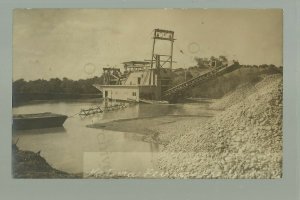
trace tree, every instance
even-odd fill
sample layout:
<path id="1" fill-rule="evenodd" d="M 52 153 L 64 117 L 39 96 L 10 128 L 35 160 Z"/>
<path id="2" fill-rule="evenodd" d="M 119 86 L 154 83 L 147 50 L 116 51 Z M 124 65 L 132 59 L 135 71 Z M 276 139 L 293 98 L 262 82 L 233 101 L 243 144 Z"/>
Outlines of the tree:
<path id="1" fill-rule="evenodd" d="M 12 85 L 13 89 L 12 87 L 13 93 L 24 93 L 24 88 L 27 82 L 23 79 L 19 79 L 15 81 L 14 81 Z"/>
<path id="2" fill-rule="evenodd" d="M 197 66 L 200 68 L 208 68 L 209 64 L 209 60 L 206 58 L 195 57 L 194 59 L 197 63 Z"/>

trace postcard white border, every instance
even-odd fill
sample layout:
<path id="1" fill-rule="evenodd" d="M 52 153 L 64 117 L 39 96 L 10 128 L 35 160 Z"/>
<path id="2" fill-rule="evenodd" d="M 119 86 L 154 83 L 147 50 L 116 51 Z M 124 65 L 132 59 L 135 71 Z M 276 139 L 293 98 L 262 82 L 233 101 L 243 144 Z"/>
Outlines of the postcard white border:
<path id="1" fill-rule="evenodd" d="M 277 0 L 191 0 L 100 0 L 43 0 L 1 0 L 0 5 L 0 102 L 0 125 L 1 129 L 0 146 L 0 199 L 62 199 L 66 200 L 85 199 L 121 199 L 125 200 L 138 199 L 170 199 L 174 200 L 207 199 L 245 199 L 273 199 L 299 199 L 299 184 L 299 124 L 299 95 L 300 78 L 299 67 L 300 60 L 299 51 L 300 41 L 297 37 L 300 33 L 299 12 L 297 17 L 297 7 L 299 9 L 299 0 L 289 0 L 285 1 Z M 274 180 L 79 180 L 28 180 L 11 178 L 11 102 L 12 62 L 12 12 L 13 8 L 251 8 L 255 9 L 272 8 L 282 8 L 284 12 L 284 124 L 284 151 L 283 178 Z"/>

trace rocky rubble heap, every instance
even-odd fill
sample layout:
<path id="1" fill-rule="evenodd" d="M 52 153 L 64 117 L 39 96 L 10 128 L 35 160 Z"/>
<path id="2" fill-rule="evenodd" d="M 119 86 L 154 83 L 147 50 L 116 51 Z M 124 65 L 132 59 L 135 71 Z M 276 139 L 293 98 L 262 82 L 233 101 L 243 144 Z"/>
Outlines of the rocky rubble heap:
<path id="1" fill-rule="evenodd" d="M 232 106 L 228 107 L 225 111 L 221 112 L 206 123 L 200 124 L 185 134 L 180 134 L 176 137 L 173 137 L 169 144 L 164 148 L 163 153 L 157 160 L 157 164 L 161 170 L 167 173 L 169 177 L 178 178 L 280 178 L 282 175 L 282 74 L 276 74 L 263 77 L 263 80 L 256 84 L 254 89 L 248 90 L 246 97 L 242 92 L 242 87 L 230 95 L 236 97 L 235 105 L 228 101 Z M 226 107 L 226 101 L 221 104 Z"/>
<path id="2" fill-rule="evenodd" d="M 240 86 L 234 91 L 233 91 L 226 95 L 221 99 L 215 102 L 211 105 L 210 104 L 210 108 L 214 109 L 223 110 L 241 101 L 256 91 L 256 87 L 250 84 L 245 84 Z"/>

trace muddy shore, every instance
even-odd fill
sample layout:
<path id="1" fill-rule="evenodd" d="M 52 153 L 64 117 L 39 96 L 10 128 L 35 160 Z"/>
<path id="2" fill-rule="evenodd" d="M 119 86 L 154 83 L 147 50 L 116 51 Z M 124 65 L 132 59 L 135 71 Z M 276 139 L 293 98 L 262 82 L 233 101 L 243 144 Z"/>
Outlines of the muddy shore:
<path id="1" fill-rule="evenodd" d="M 12 174 L 13 178 L 47 178 L 58 179 L 62 178 L 67 179 L 82 178 L 82 174 L 73 174 L 65 172 L 55 169 L 41 156 L 39 152 L 35 153 L 36 152 L 26 151 L 20 150 L 16 144 L 12 144 Z"/>

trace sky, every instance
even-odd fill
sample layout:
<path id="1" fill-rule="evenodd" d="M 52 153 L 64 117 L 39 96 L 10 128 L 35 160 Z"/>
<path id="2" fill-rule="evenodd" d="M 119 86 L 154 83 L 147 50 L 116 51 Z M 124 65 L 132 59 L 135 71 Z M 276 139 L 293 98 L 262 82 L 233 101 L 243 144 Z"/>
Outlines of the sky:
<path id="1" fill-rule="evenodd" d="M 13 81 L 21 78 L 28 80 L 59 78 L 64 77 L 75 80 L 89 78 L 101 75 L 103 67 L 111 66 L 123 68 L 122 62 L 137 60 L 149 60 L 151 56 L 153 39 L 153 30 L 157 28 L 171 30 L 175 32 L 174 52 L 173 59 L 177 62 L 173 64 L 173 68 L 196 66 L 195 57 L 206 57 L 223 55 L 231 59 L 237 60 L 242 64 L 274 64 L 278 66 L 282 66 L 283 26 L 282 10 L 276 9 L 177 9 L 15 9 L 13 15 Z M 164 43 L 163 49 L 168 45 Z"/>

